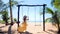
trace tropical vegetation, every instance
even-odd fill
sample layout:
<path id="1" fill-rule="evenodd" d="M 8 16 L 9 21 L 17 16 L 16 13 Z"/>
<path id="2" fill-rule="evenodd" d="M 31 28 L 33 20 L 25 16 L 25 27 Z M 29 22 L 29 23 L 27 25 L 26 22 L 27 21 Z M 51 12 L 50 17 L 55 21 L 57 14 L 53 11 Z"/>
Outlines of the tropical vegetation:
<path id="1" fill-rule="evenodd" d="M 54 22 L 52 23 L 56 25 L 56 23 L 59 31 L 60 33 L 60 25 L 59 27 L 60 21 L 60 14 L 59 16 L 60 10 L 60 0 L 52 0 L 51 2 L 52 6 L 56 9 L 53 10 L 47 7 L 46 10 L 47 10 L 46 13 L 48 13 L 52 15 L 52 17 L 51 18 L 47 18 L 46 21 L 49 19 L 50 19 L 50 21 Z"/>
<path id="2" fill-rule="evenodd" d="M 9 2 L 5 4 L 4 3 L 2 0 L 0 0 L 0 12 L 3 17 L 2 18 L 4 18 L 4 16 L 9 15 L 7 14 L 3 16 L 2 12 L 3 13 L 5 13 L 6 9 L 10 7 L 10 14 L 11 22 L 11 26 L 13 24 L 13 20 L 12 11 L 12 7 L 14 7 L 17 3 L 18 5 L 18 2 L 13 0 L 9 0 Z M 6 23 L 8 19 L 6 16 Z M 4 10 L 4 11 L 3 12 L 3 10 Z"/>
<path id="3" fill-rule="evenodd" d="M 8 24 L 8 19 L 9 19 L 8 15 L 8 11 L 6 10 L 4 10 L 1 12 L 0 13 L 2 16 L 3 22 L 4 20 L 7 26 Z"/>

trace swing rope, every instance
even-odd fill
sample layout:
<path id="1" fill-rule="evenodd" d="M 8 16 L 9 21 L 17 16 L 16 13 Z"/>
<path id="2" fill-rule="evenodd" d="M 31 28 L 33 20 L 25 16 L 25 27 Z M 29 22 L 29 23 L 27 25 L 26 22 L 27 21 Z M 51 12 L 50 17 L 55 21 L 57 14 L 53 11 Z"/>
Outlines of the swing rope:
<path id="1" fill-rule="evenodd" d="M 29 15 L 29 8 L 28 6 L 27 15 L 28 17 Z"/>
<path id="2" fill-rule="evenodd" d="M 21 6 L 21 11 L 22 19 L 23 19 L 23 6 Z M 23 21 L 23 20 L 22 20 L 22 21 Z"/>
<path id="3" fill-rule="evenodd" d="M 35 8 L 35 27 L 36 25 L 36 6 Z"/>
<path id="4" fill-rule="evenodd" d="M 22 18 L 23 16 L 23 5 L 22 7 Z"/>
<path id="5" fill-rule="evenodd" d="M 28 16 L 28 19 L 29 19 L 29 7 L 27 7 L 27 16 Z M 28 21 L 29 21 L 29 20 Z"/>

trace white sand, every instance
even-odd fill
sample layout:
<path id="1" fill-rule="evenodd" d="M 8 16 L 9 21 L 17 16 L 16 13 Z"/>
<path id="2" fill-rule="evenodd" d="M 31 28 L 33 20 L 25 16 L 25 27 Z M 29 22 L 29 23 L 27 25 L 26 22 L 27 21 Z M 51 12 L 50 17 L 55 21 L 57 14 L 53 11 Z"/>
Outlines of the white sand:
<path id="1" fill-rule="evenodd" d="M 53 23 L 46 23 L 45 26 L 45 33 L 43 30 L 43 23 L 34 23 L 30 22 L 32 23 L 26 23 L 28 24 L 27 28 L 26 32 L 27 31 L 33 34 L 56 34 L 55 30 L 56 32 L 57 30 L 57 28 L 56 27 L 51 24 Z M 4 31 L 8 31 L 10 25 L 7 26 L 3 25 L 5 24 L 0 24 L 0 27 L 3 26 L 4 26 L 6 27 L 0 28 L 0 29 L 0 30 Z M 11 28 L 12 31 L 15 31 L 15 34 L 17 34 L 17 24 L 15 23 Z"/>

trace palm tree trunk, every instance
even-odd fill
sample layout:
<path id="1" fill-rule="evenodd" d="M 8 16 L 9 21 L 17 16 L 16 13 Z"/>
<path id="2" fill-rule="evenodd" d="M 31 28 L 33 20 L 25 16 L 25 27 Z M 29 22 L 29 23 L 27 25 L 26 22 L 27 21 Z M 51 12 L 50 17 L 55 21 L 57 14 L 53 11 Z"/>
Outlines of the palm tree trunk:
<path id="1" fill-rule="evenodd" d="M 11 21 L 11 25 L 13 25 L 13 23 L 12 12 L 11 0 L 9 0 L 10 4 L 10 13 Z"/>
<path id="2" fill-rule="evenodd" d="M 57 24 L 58 28 L 58 32 L 57 33 L 59 34 L 60 32 L 59 20 L 58 19 L 56 15 Z"/>
<path id="3" fill-rule="evenodd" d="M 58 31 L 59 29 L 59 21 L 57 17 L 57 16 L 54 18 L 57 25 L 58 27 Z"/>
<path id="4" fill-rule="evenodd" d="M 57 24 L 58 30 L 58 34 L 60 33 L 60 31 L 59 20 L 57 16 L 57 12 L 54 13 L 56 14 L 52 17 L 54 20 L 55 24 Z"/>
<path id="5" fill-rule="evenodd" d="M 57 12 L 55 12 L 56 14 L 56 18 L 58 27 L 58 31 L 60 29 L 59 26 L 59 20 L 57 16 Z"/>

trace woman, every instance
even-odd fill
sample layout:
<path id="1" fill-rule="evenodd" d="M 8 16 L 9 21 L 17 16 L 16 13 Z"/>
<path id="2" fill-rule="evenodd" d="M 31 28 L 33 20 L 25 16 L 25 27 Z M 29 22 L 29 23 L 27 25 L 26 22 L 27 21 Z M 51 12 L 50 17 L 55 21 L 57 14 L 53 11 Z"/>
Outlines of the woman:
<path id="1" fill-rule="evenodd" d="M 19 33 L 24 32 L 25 32 L 27 28 L 27 19 L 28 21 L 27 16 L 24 16 L 23 18 L 23 22 L 22 23 L 18 28 L 18 32 L 21 32 Z"/>

